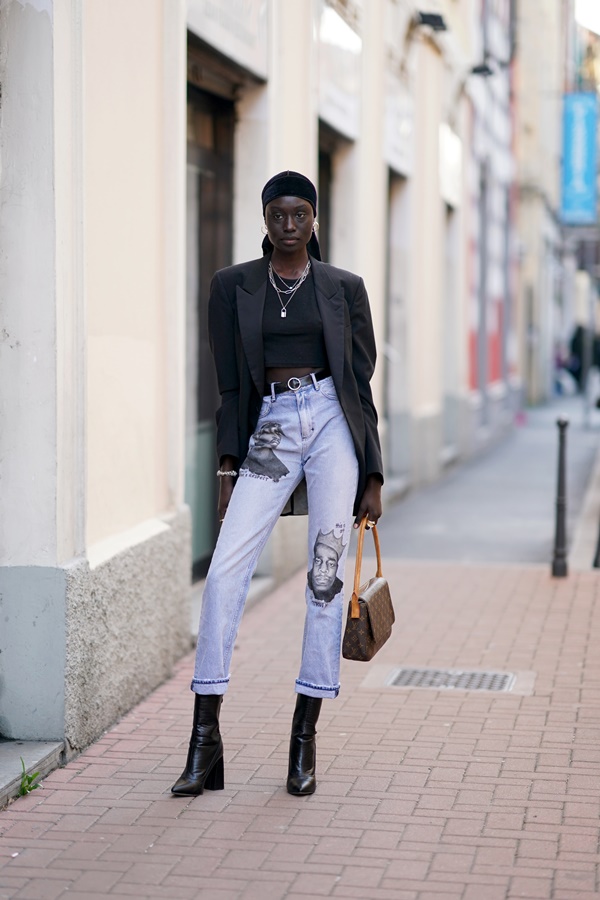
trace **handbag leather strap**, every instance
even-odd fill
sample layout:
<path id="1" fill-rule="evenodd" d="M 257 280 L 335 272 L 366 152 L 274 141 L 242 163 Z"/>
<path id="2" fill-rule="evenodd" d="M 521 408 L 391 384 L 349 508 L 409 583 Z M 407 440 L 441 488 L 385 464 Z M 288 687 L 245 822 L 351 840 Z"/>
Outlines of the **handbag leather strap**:
<path id="1" fill-rule="evenodd" d="M 367 516 L 360 522 L 355 564 L 353 591 L 351 601 L 351 608 L 350 617 L 355 619 L 360 617 L 360 610 L 358 596 L 360 588 L 360 576 L 361 572 L 364 538 L 367 522 Z M 371 528 L 375 545 L 377 564 L 376 577 L 382 577 L 381 552 L 377 528 L 374 524 Z"/>

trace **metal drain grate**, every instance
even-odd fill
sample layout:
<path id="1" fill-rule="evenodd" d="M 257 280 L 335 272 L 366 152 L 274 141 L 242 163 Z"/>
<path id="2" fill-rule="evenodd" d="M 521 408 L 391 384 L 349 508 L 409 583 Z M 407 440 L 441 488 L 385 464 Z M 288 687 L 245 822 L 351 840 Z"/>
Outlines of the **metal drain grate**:
<path id="1" fill-rule="evenodd" d="M 478 690 L 495 691 L 510 691 L 515 682 L 515 674 L 504 672 L 426 668 L 402 668 L 394 671 L 387 681 L 387 686 L 402 687 L 411 687 L 435 689 Z"/>

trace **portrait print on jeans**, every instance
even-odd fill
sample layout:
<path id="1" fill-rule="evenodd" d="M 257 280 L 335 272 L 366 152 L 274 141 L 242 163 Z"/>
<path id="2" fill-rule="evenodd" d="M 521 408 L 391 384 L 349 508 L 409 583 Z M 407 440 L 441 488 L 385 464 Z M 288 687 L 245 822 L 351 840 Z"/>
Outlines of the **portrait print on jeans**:
<path id="1" fill-rule="evenodd" d="M 320 605 L 328 603 L 342 590 L 343 582 L 337 575 L 339 561 L 346 546 L 343 542 L 343 526 L 339 535 L 334 528 L 328 532 L 318 531 L 314 547 L 312 566 L 307 575 L 308 586 L 314 597 L 313 603 Z"/>
<path id="2" fill-rule="evenodd" d="M 282 426 L 276 422 L 268 422 L 263 424 L 257 432 L 251 437 L 251 445 L 246 458 L 240 469 L 240 474 L 245 473 L 269 479 L 275 482 L 289 474 L 289 470 L 277 456 L 274 451 L 281 441 L 283 434 Z"/>

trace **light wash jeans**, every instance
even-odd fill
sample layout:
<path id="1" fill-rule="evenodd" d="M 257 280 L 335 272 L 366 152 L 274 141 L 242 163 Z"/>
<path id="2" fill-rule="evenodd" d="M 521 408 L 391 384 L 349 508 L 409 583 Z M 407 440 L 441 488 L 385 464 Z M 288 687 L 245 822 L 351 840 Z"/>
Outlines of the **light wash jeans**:
<path id="1" fill-rule="evenodd" d="M 192 691 L 202 694 L 222 694 L 227 690 L 233 648 L 251 580 L 261 552 L 290 495 L 305 475 L 308 495 L 308 570 L 306 590 L 306 613 L 300 670 L 295 691 L 313 697 L 337 697 L 339 690 L 340 647 L 343 612 L 343 574 L 353 522 L 352 510 L 357 486 L 358 466 L 351 435 L 331 377 L 299 389 L 265 397 L 246 460 L 242 464 L 208 572 L 203 597 Z"/>

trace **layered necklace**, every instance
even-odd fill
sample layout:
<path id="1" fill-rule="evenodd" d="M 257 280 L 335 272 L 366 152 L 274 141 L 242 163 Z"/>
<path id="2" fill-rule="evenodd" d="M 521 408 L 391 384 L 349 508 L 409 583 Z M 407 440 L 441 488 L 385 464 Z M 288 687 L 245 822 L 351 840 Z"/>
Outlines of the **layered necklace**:
<path id="1" fill-rule="evenodd" d="M 281 318 L 286 318 L 287 314 L 287 307 L 300 287 L 306 279 L 310 271 L 311 263 L 309 259 L 304 270 L 298 279 L 290 286 L 274 269 L 270 261 L 268 267 L 269 280 L 276 292 L 281 306 Z M 278 287 L 275 280 L 275 275 L 279 280 L 284 288 Z"/>

